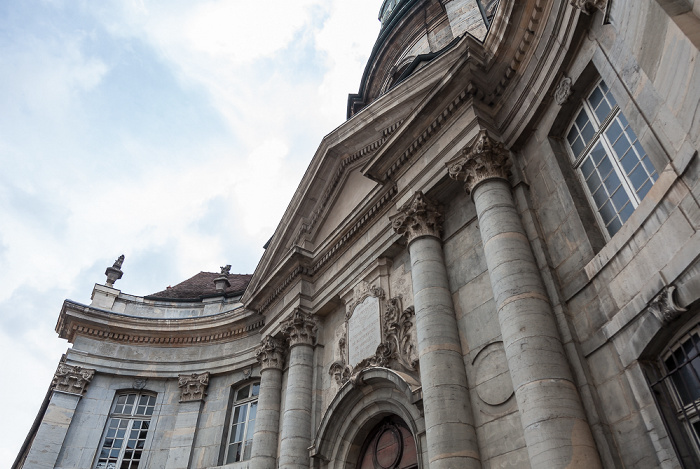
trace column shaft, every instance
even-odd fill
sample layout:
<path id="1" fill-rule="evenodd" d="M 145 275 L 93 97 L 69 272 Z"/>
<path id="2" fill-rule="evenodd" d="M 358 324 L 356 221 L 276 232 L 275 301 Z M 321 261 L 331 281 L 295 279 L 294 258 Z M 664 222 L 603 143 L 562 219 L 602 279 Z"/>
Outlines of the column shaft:
<path id="1" fill-rule="evenodd" d="M 480 464 L 476 435 L 473 424 L 465 369 L 452 298 L 449 290 L 446 270 L 440 240 L 430 235 L 414 239 L 409 246 L 411 261 L 418 347 L 430 468 L 479 468 Z"/>
<path id="2" fill-rule="evenodd" d="M 282 371 L 277 368 L 268 368 L 261 371 L 261 380 L 257 414 L 253 439 L 251 463 L 251 469 L 276 469 L 281 398 L 282 380 Z"/>
<path id="3" fill-rule="evenodd" d="M 287 469 L 309 469 L 309 448 L 311 444 L 311 423 L 313 367 L 313 347 L 307 343 L 299 343 L 291 347 L 283 418 L 280 451 L 279 467 Z"/>
<path id="4" fill-rule="evenodd" d="M 600 461 L 560 339 L 552 309 L 528 240 L 515 206 L 509 182 L 504 178 L 488 179 L 477 185 L 472 192 L 475 205 L 507 359 L 519 408 L 532 468 L 600 468 Z"/>
<path id="5" fill-rule="evenodd" d="M 25 463 L 25 467 L 30 467 L 40 469 L 53 469 L 57 462 L 58 456 L 63 444 L 81 396 L 77 395 L 54 391 L 51 396 L 49 404 L 36 434 Z"/>

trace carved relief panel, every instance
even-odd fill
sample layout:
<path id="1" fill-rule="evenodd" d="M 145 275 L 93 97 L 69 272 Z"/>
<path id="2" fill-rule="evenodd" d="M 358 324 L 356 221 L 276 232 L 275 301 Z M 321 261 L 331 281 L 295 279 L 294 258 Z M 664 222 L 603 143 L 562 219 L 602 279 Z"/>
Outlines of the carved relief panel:
<path id="1" fill-rule="evenodd" d="M 387 299 L 384 289 L 367 282 L 361 282 L 354 290 L 352 296 L 346 303 L 346 317 L 340 331 L 336 333 L 337 340 L 337 360 L 330 366 L 329 373 L 339 385 L 349 381 L 356 384 L 357 376 L 362 370 L 372 367 L 387 367 L 413 374 L 417 371 L 418 361 L 416 350 L 413 306 L 403 310 L 401 295 Z"/>

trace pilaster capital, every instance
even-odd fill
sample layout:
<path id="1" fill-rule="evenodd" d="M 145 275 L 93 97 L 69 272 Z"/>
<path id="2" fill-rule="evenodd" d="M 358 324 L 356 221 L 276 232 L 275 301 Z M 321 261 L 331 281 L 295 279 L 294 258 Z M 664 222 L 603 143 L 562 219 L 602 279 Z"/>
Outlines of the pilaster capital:
<path id="1" fill-rule="evenodd" d="M 591 14 L 596 8 L 604 12 L 606 11 L 608 0 L 571 0 L 570 2 L 572 6 L 581 10 L 586 14 Z"/>
<path id="2" fill-rule="evenodd" d="M 317 322 L 312 314 L 307 313 L 296 307 L 291 314 L 281 325 L 281 329 L 287 339 L 291 348 L 296 345 L 314 345 L 316 340 L 317 328 Z"/>
<path id="3" fill-rule="evenodd" d="M 490 179 L 501 179 L 508 180 L 510 165 L 509 152 L 502 143 L 491 138 L 486 130 L 481 130 L 474 142 L 463 149 L 457 156 L 446 163 L 450 177 L 458 181 L 464 182 L 464 188 L 468 194 L 472 192 L 478 184 Z"/>
<path id="4" fill-rule="evenodd" d="M 180 403 L 202 400 L 207 394 L 206 392 L 208 387 L 210 374 L 208 371 L 203 373 L 182 374 L 178 375 L 178 384 L 181 392 Z"/>
<path id="5" fill-rule="evenodd" d="M 77 366 L 68 365 L 62 360 L 58 366 L 52 381 L 52 388 L 56 391 L 82 396 L 85 392 L 88 386 L 95 374 L 95 369 L 88 369 Z"/>
<path id="6" fill-rule="evenodd" d="M 428 198 L 419 190 L 400 208 L 398 213 L 390 218 L 392 227 L 397 234 L 406 234 L 409 243 L 418 237 L 429 236 L 440 238 L 443 220 L 442 207 Z"/>
<path id="7" fill-rule="evenodd" d="M 267 334 L 262 340 L 260 345 L 256 351 L 256 358 L 261 365 L 261 371 L 264 371 L 268 369 L 275 369 L 282 370 L 284 365 L 285 346 L 283 342 Z"/>

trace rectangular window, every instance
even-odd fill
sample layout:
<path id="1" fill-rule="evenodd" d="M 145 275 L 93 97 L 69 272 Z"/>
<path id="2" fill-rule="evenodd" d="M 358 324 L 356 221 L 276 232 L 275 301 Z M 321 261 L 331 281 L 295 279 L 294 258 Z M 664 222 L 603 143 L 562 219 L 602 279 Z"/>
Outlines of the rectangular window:
<path id="1" fill-rule="evenodd" d="M 658 174 L 604 81 L 601 80 L 585 100 L 570 126 L 566 138 L 574 166 L 585 187 L 600 222 L 611 238 L 618 231 L 646 195 L 653 184 L 658 178 Z"/>
<path id="2" fill-rule="evenodd" d="M 260 382 L 256 382 L 240 387 L 235 393 L 233 407 L 231 412 L 230 423 L 226 447 L 225 462 L 226 464 L 250 459 L 258 401 L 257 403 L 260 386 Z"/>

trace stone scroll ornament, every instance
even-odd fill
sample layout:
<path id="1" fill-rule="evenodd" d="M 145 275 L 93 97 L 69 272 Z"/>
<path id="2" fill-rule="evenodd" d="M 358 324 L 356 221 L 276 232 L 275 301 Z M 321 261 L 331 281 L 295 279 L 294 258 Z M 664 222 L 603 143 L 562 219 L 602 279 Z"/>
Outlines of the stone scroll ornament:
<path id="1" fill-rule="evenodd" d="M 586 14 L 591 14 L 596 8 L 604 12 L 606 11 L 608 0 L 571 0 L 571 5 L 581 10 Z"/>
<path id="2" fill-rule="evenodd" d="M 439 238 L 441 233 L 443 220 L 442 207 L 427 197 L 419 190 L 400 208 L 398 213 L 389 219 L 395 232 L 399 234 L 405 234 L 409 243 L 415 239 L 422 236 L 431 236 Z"/>
<path id="3" fill-rule="evenodd" d="M 562 105 L 566 103 L 569 99 L 573 92 L 572 88 L 573 80 L 569 77 L 563 76 L 556 89 L 554 95 L 555 101 L 558 105 Z"/>
<path id="4" fill-rule="evenodd" d="M 60 362 L 52 380 L 52 388 L 56 391 L 83 396 L 88 386 L 95 374 L 95 370 L 83 368 L 79 366 L 74 366 L 68 365 L 64 362 Z"/>
<path id="5" fill-rule="evenodd" d="M 397 368 L 401 371 L 417 371 L 418 358 L 415 350 L 413 324 L 414 308 L 410 307 L 402 311 L 401 304 L 401 296 L 388 300 L 383 316 L 382 341 L 373 356 L 363 359 L 353 367 L 347 364 L 347 331 L 340 339 L 338 345 L 341 358 L 330 366 L 329 374 L 341 385 L 349 381 L 354 385 L 362 384 L 359 375 L 362 370 L 375 367 Z"/>
<path id="6" fill-rule="evenodd" d="M 283 342 L 269 335 L 267 335 L 261 342 L 261 344 L 256 351 L 256 358 L 261 365 L 261 370 L 274 369 L 282 370 L 284 365 L 285 346 L 284 346 Z"/>
<path id="7" fill-rule="evenodd" d="M 281 330 L 287 338 L 290 347 L 303 344 L 308 345 L 315 345 L 318 331 L 318 325 L 313 315 L 305 312 L 299 308 L 295 308 L 288 319 L 281 324 Z"/>
<path id="8" fill-rule="evenodd" d="M 663 325 L 667 325 L 671 323 L 683 313 L 687 311 L 687 309 L 682 307 L 675 302 L 674 298 L 675 286 L 672 285 L 664 287 L 660 293 L 651 300 L 648 307 L 652 313 Z"/>
<path id="9" fill-rule="evenodd" d="M 178 383 L 181 393 L 180 402 L 188 402 L 202 400 L 207 394 L 206 392 L 208 387 L 210 374 L 209 372 L 199 374 L 195 373 L 183 375 L 178 375 Z"/>
<path id="10" fill-rule="evenodd" d="M 453 179 L 464 183 L 465 190 L 469 195 L 482 182 L 492 179 L 501 179 L 508 180 L 511 164 L 508 151 L 502 143 L 492 139 L 486 130 L 481 130 L 473 143 L 464 148 L 457 156 L 446 163 L 449 175 Z"/>

